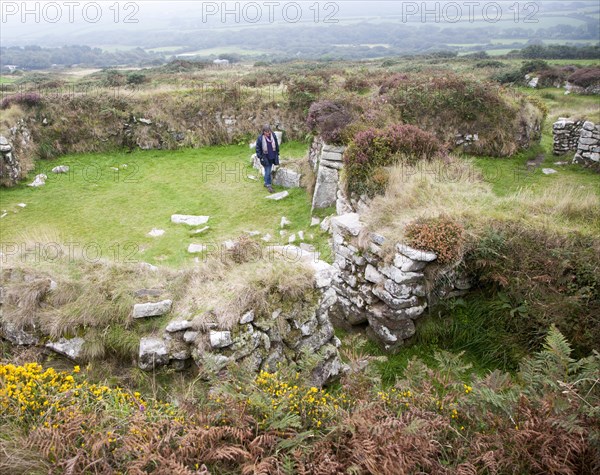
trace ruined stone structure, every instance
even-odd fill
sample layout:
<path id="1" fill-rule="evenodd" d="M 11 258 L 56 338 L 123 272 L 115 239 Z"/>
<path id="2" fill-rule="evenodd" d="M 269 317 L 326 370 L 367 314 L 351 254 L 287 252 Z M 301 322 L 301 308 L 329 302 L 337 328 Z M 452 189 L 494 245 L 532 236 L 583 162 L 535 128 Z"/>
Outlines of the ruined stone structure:
<path id="1" fill-rule="evenodd" d="M 576 152 L 572 163 L 577 163 L 587 166 L 598 166 L 600 163 L 600 124 L 595 124 L 589 121 L 568 119 L 569 118 L 559 118 L 559 120 L 553 124 L 553 132 L 554 140 L 553 151 L 555 155 L 562 155 L 571 152 Z"/>
<path id="2" fill-rule="evenodd" d="M 327 310 L 335 324 L 352 327 L 366 327 L 367 333 L 386 350 L 394 352 L 415 333 L 415 320 L 425 313 L 426 309 L 441 298 L 463 296 L 471 286 L 470 280 L 451 266 L 443 267 L 438 264 L 436 254 L 414 249 L 402 243 L 394 243 L 392 254 L 386 258 L 383 249 L 386 239 L 377 233 L 369 233 L 367 248 L 359 246 L 359 235 L 365 232 L 358 213 L 350 213 L 331 218 L 330 222 L 323 225 L 331 231 L 335 258 L 334 265 L 336 272 L 322 304 Z"/>

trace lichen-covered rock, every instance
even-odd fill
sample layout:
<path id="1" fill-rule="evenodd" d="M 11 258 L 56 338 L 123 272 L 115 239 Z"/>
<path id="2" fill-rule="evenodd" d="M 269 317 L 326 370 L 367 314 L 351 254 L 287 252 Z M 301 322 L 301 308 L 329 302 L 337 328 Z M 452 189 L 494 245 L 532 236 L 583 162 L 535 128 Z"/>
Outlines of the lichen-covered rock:
<path id="1" fill-rule="evenodd" d="M 217 331 L 211 330 L 209 338 L 210 338 L 210 343 L 213 348 L 223 348 L 232 345 L 233 341 L 231 337 L 231 331 Z"/>
<path id="2" fill-rule="evenodd" d="M 171 333 L 181 331 L 187 330 L 191 328 L 192 328 L 192 322 L 187 320 L 174 320 L 169 323 L 165 329 L 166 331 Z"/>
<path id="3" fill-rule="evenodd" d="M 2 336 L 9 341 L 14 344 L 22 346 L 27 346 L 34 345 L 38 344 L 40 339 L 34 330 L 28 331 L 10 322 L 3 322 L 1 326 Z"/>
<path id="4" fill-rule="evenodd" d="M 78 337 L 70 339 L 62 338 L 55 342 L 48 342 L 45 346 L 50 349 L 71 359 L 76 360 L 80 358 L 85 339 Z"/>
<path id="5" fill-rule="evenodd" d="M 143 370 L 147 371 L 152 370 L 160 366 L 163 366 L 169 363 L 169 358 L 168 349 L 166 343 L 162 338 L 152 337 L 143 337 L 140 341 L 138 360 L 138 366 Z"/>

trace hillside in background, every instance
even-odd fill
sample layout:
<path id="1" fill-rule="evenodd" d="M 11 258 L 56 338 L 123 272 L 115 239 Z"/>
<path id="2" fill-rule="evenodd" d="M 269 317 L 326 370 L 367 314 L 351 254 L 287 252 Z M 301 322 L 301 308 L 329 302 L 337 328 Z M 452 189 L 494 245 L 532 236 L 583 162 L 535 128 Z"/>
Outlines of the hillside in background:
<path id="1" fill-rule="evenodd" d="M 283 3 L 278 10 L 255 2 L 256 8 L 245 7 L 246 1 L 227 6 L 223 3 L 213 3 L 213 11 L 200 2 L 175 3 L 182 10 L 170 9 L 166 12 L 153 2 L 140 2 L 134 10 L 116 2 L 120 9 L 104 6 L 99 12 L 99 22 L 78 21 L 76 26 L 63 20 L 56 23 L 48 21 L 51 12 L 42 9 L 23 18 L 20 11 L 3 18 L 2 47 L 2 65 L 16 65 L 22 68 L 41 69 L 54 65 L 69 66 L 75 64 L 91 66 L 146 65 L 179 57 L 190 59 L 228 58 L 233 61 L 244 59 L 275 61 L 290 59 L 360 59 L 442 51 L 464 54 L 484 51 L 491 55 L 500 55 L 534 44 L 585 46 L 598 45 L 600 9 L 595 2 L 497 2 L 470 8 L 465 2 L 368 2 L 368 6 L 356 2 L 300 3 L 294 9 Z M 77 45 L 87 45 L 87 49 L 72 49 Z M 52 48 L 47 54 L 40 48 Z M 28 45 L 38 46 L 20 49 Z M 85 13 L 74 11 L 74 15 Z"/>

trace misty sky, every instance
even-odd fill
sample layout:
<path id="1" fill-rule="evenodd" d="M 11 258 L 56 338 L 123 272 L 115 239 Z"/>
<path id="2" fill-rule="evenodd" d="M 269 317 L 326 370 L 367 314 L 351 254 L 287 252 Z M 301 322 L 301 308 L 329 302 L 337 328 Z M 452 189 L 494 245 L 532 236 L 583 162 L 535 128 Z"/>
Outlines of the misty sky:
<path id="1" fill-rule="evenodd" d="M 448 1 L 429 2 L 413 1 L 299 1 L 249 1 L 230 2 L 189 0 L 185 1 L 40 1 L 30 2 L 2 0 L 1 5 L 1 30 L 0 38 L 3 46 L 35 44 L 54 46 L 65 44 L 86 44 L 86 38 L 92 43 L 98 43 L 98 33 L 104 34 L 103 44 L 111 44 L 111 32 L 145 33 L 149 35 L 159 31 L 195 31 L 208 34 L 212 29 L 231 29 L 248 28 L 283 27 L 300 27 L 304 24 L 315 24 L 326 27 L 332 24 L 344 24 L 358 21 L 383 20 L 413 24 L 428 24 L 455 26 L 486 15 L 490 20 L 513 21 L 515 2 L 521 11 L 519 21 L 528 15 L 535 21 L 537 13 L 564 3 L 551 1 L 523 2 L 508 1 L 492 2 Z M 595 6 L 598 2 L 577 2 L 583 5 Z"/>

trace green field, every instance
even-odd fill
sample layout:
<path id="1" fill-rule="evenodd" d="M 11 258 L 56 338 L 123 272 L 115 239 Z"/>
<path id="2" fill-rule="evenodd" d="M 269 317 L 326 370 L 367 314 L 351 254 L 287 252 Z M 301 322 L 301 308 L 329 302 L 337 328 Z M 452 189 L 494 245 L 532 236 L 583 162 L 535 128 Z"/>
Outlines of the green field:
<path id="1" fill-rule="evenodd" d="M 309 198 L 304 189 L 291 189 L 289 197 L 279 202 L 265 199 L 268 194 L 261 182 L 248 179 L 246 175 L 259 175 L 248 165 L 251 152 L 247 146 L 219 146 L 198 149 L 186 149 L 174 151 L 139 151 L 129 154 L 123 152 L 96 154 L 69 155 L 52 162 L 39 162 L 37 172 L 44 172 L 49 176 L 45 186 L 36 189 L 25 185 L 34 177 L 14 188 L 0 190 L 0 209 L 9 213 L 1 220 L 0 242 L 22 245 L 41 242 L 78 243 L 91 246 L 104 257 L 177 265 L 189 262 L 194 258 L 186 251 L 190 242 L 218 247 L 224 240 L 235 239 L 249 230 L 272 234 L 272 243 L 287 243 L 287 236 L 281 238 L 278 226 L 283 215 L 292 221 L 289 232 L 306 231 L 306 241 L 317 245 L 326 243 L 316 228 L 309 229 L 311 215 Z M 181 224 L 171 224 L 171 214 L 208 215 L 210 230 L 195 238 L 190 236 L 191 227 Z M 299 142 L 282 144 L 282 157 L 303 157 L 307 147 Z M 71 166 L 70 174 L 58 175 L 48 172 L 59 163 Z M 165 234 L 159 238 L 146 235 L 154 228 L 165 229 Z M 26 203 L 26 208 L 19 208 L 18 203 Z M 117 172 L 110 167 L 121 168 Z"/>
<path id="2" fill-rule="evenodd" d="M 0 76 L 0 84 L 11 84 L 15 82 L 18 78 L 14 77 L 2 76 Z"/>

